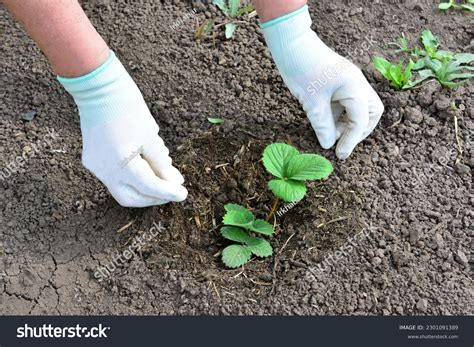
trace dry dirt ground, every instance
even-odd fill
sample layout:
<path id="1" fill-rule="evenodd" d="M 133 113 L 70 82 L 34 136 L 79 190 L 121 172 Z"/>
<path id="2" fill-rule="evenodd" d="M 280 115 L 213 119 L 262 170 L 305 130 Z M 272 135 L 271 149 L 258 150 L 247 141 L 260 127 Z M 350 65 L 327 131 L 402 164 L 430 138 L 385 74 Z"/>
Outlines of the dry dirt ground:
<path id="1" fill-rule="evenodd" d="M 434 1 L 350 1 L 309 1 L 316 31 L 328 45 L 359 64 L 387 107 L 379 127 L 346 162 L 337 161 L 332 150 L 321 150 L 302 109 L 286 89 L 271 60 L 255 19 L 237 30 L 235 40 L 194 40 L 194 29 L 207 18 L 222 18 L 212 6 L 200 4 L 193 13 L 190 3 L 175 1 L 98 0 L 83 2 L 88 15 L 138 83 L 179 168 L 186 177 L 190 195 L 185 203 L 139 210 L 120 208 L 98 181 L 80 165 L 81 145 L 78 117 L 72 100 L 55 80 L 44 57 L 4 9 L 0 7 L 0 145 L 2 177 L 0 181 L 0 314 L 385 314 L 472 314 L 473 290 L 469 263 L 473 228 L 472 137 L 474 126 L 472 82 L 450 92 L 430 83 L 409 92 L 394 93 L 370 64 L 372 56 L 386 53 L 385 43 L 395 39 L 403 32 L 413 44 L 423 29 L 431 29 L 449 50 L 473 51 L 472 15 L 463 11 L 438 12 Z M 259 159 L 264 146 L 274 141 L 290 142 L 302 150 L 324 154 L 334 163 L 335 171 L 328 181 L 311 185 L 309 196 L 275 221 L 279 234 L 272 240 L 277 256 L 263 260 L 255 259 L 242 270 L 226 270 L 216 255 L 226 244 L 217 231 L 225 202 L 236 202 L 248 205 L 258 216 L 265 216 L 273 202 L 265 186 L 268 178 Z M 114 260 L 140 239 L 144 241 L 132 258 L 115 266 Z M 28 160 L 10 172 L 4 171 L 21 154 Z M 227 121 L 219 128 L 208 123 L 206 117 L 223 117 Z M 22 119 L 30 110 L 37 114 L 31 122 Z"/>

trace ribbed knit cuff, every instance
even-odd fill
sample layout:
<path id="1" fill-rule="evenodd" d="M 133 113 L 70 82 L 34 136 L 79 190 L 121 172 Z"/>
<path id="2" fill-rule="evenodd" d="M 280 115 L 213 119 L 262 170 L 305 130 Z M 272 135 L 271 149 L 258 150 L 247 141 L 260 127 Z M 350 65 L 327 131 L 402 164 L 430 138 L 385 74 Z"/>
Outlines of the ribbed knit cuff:
<path id="1" fill-rule="evenodd" d="M 299 14 L 308 10 L 308 5 L 306 5 L 301 8 L 297 10 L 287 14 L 274 19 L 266 22 L 260 23 L 260 27 L 263 29 L 267 28 L 271 26 L 285 21 Z"/>
<path id="2" fill-rule="evenodd" d="M 263 30 L 264 36 L 271 51 L 273 47 L 290 42 L 296 39 L 307 31 L 311 29 L 312 21 L 309 12 L 309 7 L 306 5 L 298 10 L 260 25 Z"/>
<path id="3" fill-rule="evenodd" d="M 98 75 L 117 59 L 116 58 L 114 51 L 110 51 L 109 56 L 105 62 L 103 63 L 97 68 L 91 72 L 85 75 L 77 77 L 72 78 L 68 78 L 60 76 L 57 76 L 58 81 L 65 86 L 68 85 L 77 84 L 81 82 L 85 82 L 91 80 Z M 69 91 L 67 88 L 66 89 Z"/>
<path id="4" fill-rule="evenodd" d="M 66 78 L 59 76 L 57 78 L 64 87 L 73 97 L 79 110 L 82 128 L 90 128 L 116 119 L 124 116 L 128 116 L 134 112 L 126 100 L 135 96 L 141 97 L 141 94 L 126 70 L 112 50 L 109 57 L 103 64 L 93 71 L 83 76 L 75 78 Z"/>

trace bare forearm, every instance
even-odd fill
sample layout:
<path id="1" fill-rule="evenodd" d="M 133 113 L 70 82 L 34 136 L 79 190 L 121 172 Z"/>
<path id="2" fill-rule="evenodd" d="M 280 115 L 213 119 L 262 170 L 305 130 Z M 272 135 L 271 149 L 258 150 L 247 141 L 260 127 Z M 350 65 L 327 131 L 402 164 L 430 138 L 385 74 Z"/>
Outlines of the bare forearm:
<path id="1" fill-rule="evenodd" d="M 261 22 L 265 22 L 295 11 L 304 6 L 308 2 L 305 0 L 252 0 L 253 3 L 256 8 L 258 14 Z"/>
<path id="2" fill-rule="evenodd" d="M 93 70 L 102 64 L 107 58 L 109 54 L 108 46 L 95 29 L 76 0 L 1 0 L 12 14 L 23 26 L 47 57 L 55 73 L 65 77 L 74 77 L 83 75 Z"/>

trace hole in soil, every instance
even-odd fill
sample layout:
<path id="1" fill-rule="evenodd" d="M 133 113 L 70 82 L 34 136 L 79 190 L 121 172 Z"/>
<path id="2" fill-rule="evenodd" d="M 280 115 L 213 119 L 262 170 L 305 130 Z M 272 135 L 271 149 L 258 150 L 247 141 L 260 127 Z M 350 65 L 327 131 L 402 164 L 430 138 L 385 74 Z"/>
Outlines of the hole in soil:
<path id="1" fill-rule="evenodd" d="M 242 270 L 228 270 L 222 265 L 219 253 L 228 243 L 221 237 L 219 231 L 224 210 L 223 205 L 229 202 L 239 203 L 251 209 L 258 218 L 265 218 L 272 207 L 273 196 L 266 186 L 271 177 L 265 170 L 261 162 L 261 155 L 268 142 L 261 141 L 239 134 L 239 138 L 212 131 L 191 140 L 176 151 L 173 155 L 176 164 L 186 178 L 186 185 L 190 193 L 185 203 L 145 210 L 139 218 L 143 225 L 150 225 L 154 222 L 162 222 L 166 229 L 160 237 L 158 243 L 160 247 L 153 247 L 147 252 L 159 252 L 155 255 L 148 253 L 146 261 L 148 267 L 174 268 L 191 273 L 211 273 L 225 281 L 236 275 Z M 314 266 L 321 261 L 325 254 L 345 243 L 349 237 L 361 230 L 362 226 L 357 213 L 359 207 L 355 200 L 356 191 L 342 189 L 333 178 L 324 182 L 310 183 L 307 197 L 295 205 L 281 205 L 278 213 L 275 217 L 277 235 L 271 240 L 281 268 Z M 254 259 L 244 267 L 248 275 L 271 280 L 275 265 L 275 256 L 265 259 Z M 307 152 L 311 149 L 299 148 L 303 152 Z"/>

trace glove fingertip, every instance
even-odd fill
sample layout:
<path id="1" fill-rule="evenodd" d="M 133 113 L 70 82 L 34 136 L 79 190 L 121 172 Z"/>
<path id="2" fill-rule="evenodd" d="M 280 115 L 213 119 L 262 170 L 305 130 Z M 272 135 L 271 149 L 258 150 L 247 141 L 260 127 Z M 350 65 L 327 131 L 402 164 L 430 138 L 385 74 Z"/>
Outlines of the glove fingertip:
<path id="1" fill-rule="evenodd" d="M 177 202 L 182 202 L 186 199 L 188 195 L 188 191 L 187 190 L 184 186 L 180 185 L 177 185 L 173 187 L 173 192 L 172 192 L 170 197 L 170 201 Z"/>
<path id="2" fill-rule="evenodd" d="M 175 167 L 171 166 L 168 168 L 160 170 L 161 175 L 162 177 L 161 178 L 165 180 L 176 184 L 181 185 L 185 182 L 185 180 L 181 173 Z"/>

